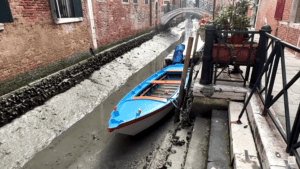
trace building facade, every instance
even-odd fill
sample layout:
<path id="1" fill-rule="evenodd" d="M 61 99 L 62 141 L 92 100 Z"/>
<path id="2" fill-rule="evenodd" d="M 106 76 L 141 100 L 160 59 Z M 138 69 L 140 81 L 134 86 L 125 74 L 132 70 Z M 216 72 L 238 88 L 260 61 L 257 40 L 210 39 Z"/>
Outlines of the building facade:
<path id="1" fill-rule="evenodd" d="M 300 0 L 257 0 L 258 5 L 257 14 L 257 19 L 255 25 L 255 29 L 258 30 L 264 25 L 267 24 L 271 26 L 272 30 L 272 34 L 287 42 L 299 47 L 300 45 Z M 293 53 L 297 56 L 300 57 L 299 53 Z"/>
<path id="2" fill-rule="evenodd" d="M 109 43 L 113 42 L 142 31 L 146 30 L 155 26 L 155 20 L 159 20 L 161 5 L 160 1 L 154 0 L 2 0 L 0 18 L 0 81 L 4 81 L 18 75 L 63 59 L 79 52 L 86 51 L 90 48 L 96 48 Z M 6 23 L 1 23 L 8 20 L 10 12 L 12 20 Z"/>

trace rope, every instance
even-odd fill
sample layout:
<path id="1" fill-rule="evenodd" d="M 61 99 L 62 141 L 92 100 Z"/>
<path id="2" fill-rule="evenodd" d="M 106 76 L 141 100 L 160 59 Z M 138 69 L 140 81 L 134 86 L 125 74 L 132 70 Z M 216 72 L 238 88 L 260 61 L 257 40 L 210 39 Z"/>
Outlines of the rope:
<path id="1" fill-rule="evenodd" d="M 172 103 L 177 110 L 181 111 L 181 109 L 177 107 L 177 105 L 172 101 L 177 100 L 175 98 L 171 99 L 170 97 L 171 104 Z"/>

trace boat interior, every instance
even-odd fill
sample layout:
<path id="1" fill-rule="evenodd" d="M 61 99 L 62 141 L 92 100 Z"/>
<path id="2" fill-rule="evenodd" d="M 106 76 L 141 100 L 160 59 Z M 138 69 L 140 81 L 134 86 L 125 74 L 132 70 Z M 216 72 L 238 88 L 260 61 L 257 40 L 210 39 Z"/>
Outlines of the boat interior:
<path id="1" fill-rule="evenodd" d="M 136 96 L 132 99 L 150 99 L 162 101 L 166 101 L 169 98 L 177 91 L 179 86 L 180 86 L 181 81 L 181 77 L 182 71 L 168 71 L 158 79 L 156 80 L 152 80 L 149 86 L 142 91 Z"/>

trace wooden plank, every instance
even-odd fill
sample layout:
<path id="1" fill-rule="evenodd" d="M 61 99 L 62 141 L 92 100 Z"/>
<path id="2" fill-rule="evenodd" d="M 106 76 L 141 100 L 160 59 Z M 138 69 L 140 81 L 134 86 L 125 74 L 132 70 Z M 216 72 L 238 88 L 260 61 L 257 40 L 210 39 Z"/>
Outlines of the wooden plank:
<path id="1" fill-rule="evenodd" d="M 184 66 L 181 78 L 181 82 L 179 83 L 180 85 L 179 94 L 178 98 L 177 107 L 181 107 L 181 105 L 183 101 L 184 94 L 184 90 L 186 78 L 188 71 L 189 64 L 190 60 L 190 56 L 192 48 L 193 40 L 194 39 L 193 37 L 189 37 L 187 50 L 184 62 Z M 175 109 L 174 122 L 179 122 L 180 118 L 179 120 L 180 113 L 179 110 Z"/>
<path id="2" fill-rule="evenodd" d="M 227 92 L 214 92 L 216 93 L 212 93 L 214 94 L 208 98 L 221 99 L 228 99 L 236 101 L 244 101 L 245 99 L 245 93 L 241 93 Z M 194 90 L 194 96 L 205 97 L 207 97 L 199 91 L 198 90 Z"/>
<path id="3" fill-rule="evenodd" d="M 139 96 L 144 96 L 151 88 L 155 86 L 155 84 L 152 85 Z M 163 75 L 165 76 L 162 76 L 159 80 L 165 79 L 164 78 L 168 75 Z"/>
<path id="4" fill-rule="evenodd" d="M 156 100 L 160 101 L 167 102 L 167 99 L 165 98 L 156 97 L 148 96 L 138 96 L 131 98 L 134 100 L 143 99 Z"/>
<path id="5" fill-rule="evenodd" d="M 155 80 L 151 81 L 151 84 L 176 84 L 180 85 L 181 82 L 180 81 L 168 80 Z"/>
<path id="6" fill-rule="evenodd" d="M 167 70 L 167 72 L 182 72 L 184 70 Z"/>

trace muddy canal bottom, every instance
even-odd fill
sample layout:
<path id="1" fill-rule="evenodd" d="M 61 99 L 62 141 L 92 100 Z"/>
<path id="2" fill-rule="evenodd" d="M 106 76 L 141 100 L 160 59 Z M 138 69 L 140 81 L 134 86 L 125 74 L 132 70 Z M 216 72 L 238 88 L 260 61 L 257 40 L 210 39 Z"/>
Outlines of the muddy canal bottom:
<path id="1" fill-rule="evenodd" d="M 152 61 L 142 69 L 130 77 L 127 81 L 119 90 L 112 94 L 89 114 L 55 139 L 42 151 L 37 153 L 34 158 L 29 161 L 24 167 L 26 169 L 32 168 L 47 169 L 53 168 L 57 169 L 62 168 L 107 168 L 111 169 L 116 168 L 137 168 L 142 167 L 146 155 L 160 144 L 166 133 L 174 127 L 173 120 L 173 110 L 163 119 L 148 129 L 135 136 L 130 136 L 107 132 L 108 121 L 113 108 L 128 92 L 141 82 L 151 75 L 156 72 L 158 66 L 157 61 Z"/>

